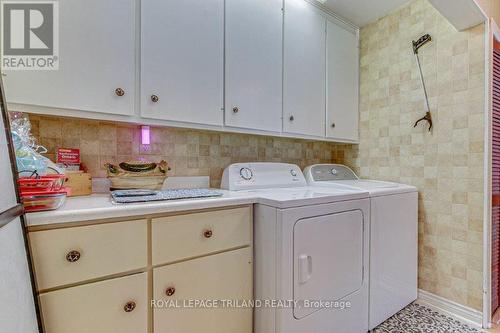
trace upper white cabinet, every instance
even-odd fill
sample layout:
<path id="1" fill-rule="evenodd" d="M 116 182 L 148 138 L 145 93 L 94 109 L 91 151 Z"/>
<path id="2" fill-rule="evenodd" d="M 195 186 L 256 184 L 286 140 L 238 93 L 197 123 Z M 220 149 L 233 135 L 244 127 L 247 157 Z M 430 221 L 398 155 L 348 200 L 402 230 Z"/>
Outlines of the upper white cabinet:
<path id="1" fill-rule="evenodd" d="M 59 71 L 8 71 L 4 80 L 7 98 L 12 110 L 66 116 L 218 130 L 350 142 L 358 142 L 359 49 L 357 28 L 338 20 L 307 0 L 59 0 Z"/>
<path id="2" fill-rule="evenodd" d="M 358 141 L 358 129 L 359 113 L 358 109 L 359 73 L 359 60 L 358 37 L 357 31 L 340 23 L 335 23 L 328 20 L 327 25 L 327 129 L 326 133 L 327 137 L 344 141 Z"/>
<path id="3" fill-rule="evenodd" d="M 283 126 L 284 132 L 321 137 L 325 137 L 326 71 L 326 18 L 317 8 L 303 0 L 285 0 L 284 32 L 284 95 Z"/>
<path id="4" fill-rule="evenodd" d="M 226 38 L 225 105 L 225 125 L 235 127 L 281 132 L 282 124 L 282 31 L 283 22 L 282 0 L 226 0 L 226 25 L 225 30 Z"/>
<path id="5" fill-rule="evenodd" d="M 141 115 L 148 118 L 216 125 L 223 125 L 224 22 L 224 0 L 142 0 L 141 5 Z"/>
<path id="6" fill-rule="evenodd" d="M 135 0 L 65 0 L 59 2 L 59 70 L 47 71 L 5 71 L 7 75 L 4 79 L 6 90 L 7 102 L 55 108 L 74 109 L 124 115 L 134 114 L 135 78 Z"/>

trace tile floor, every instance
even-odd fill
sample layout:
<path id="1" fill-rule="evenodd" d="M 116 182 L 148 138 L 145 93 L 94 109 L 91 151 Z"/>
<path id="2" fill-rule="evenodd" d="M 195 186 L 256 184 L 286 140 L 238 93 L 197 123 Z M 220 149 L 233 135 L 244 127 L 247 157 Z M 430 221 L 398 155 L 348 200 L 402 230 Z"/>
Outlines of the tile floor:
<path id="1" fill-rule="evenodd" d="M 415 303 L 414 302 L 372 331 L 375 333 L 479 333 L 484 331 L 469 326 L 455 319 L 442 314 L 422 305 Z"/>

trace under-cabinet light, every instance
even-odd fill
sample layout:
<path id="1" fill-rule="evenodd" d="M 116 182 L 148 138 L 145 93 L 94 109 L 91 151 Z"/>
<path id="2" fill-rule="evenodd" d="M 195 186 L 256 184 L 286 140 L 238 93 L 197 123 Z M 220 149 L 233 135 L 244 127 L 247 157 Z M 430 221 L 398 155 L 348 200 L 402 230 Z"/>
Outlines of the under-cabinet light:
<path id="1" fill-rule="evenodd" d="M 143 125 L 142 127 L 141 125 L 141 141 L 142 145 L 149 145 L 150 143 L 150 126 Z"/>

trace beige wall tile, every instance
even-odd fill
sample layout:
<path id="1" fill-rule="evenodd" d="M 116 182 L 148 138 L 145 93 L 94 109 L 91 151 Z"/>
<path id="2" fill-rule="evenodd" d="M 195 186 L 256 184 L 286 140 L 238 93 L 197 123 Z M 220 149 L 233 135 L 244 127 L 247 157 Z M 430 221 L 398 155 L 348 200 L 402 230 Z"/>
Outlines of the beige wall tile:
<path id="1" fill-rule="evenodd" d="M 361 83 L 360 98 L 361 140 L 358 148 L 344 150 L 344 162 L 353 167 L 362 177 L 379 178 L 413 184 L 419 188 L 419 287 L 423 289 L 479 310 L 482 306 L 482 247 L 484 116 L 484 27 L 480 25 L 464 32 L 458 32 L 425 0 L 416 0 L 361 30 Z M 413 122 L 426 112 L 415 61 L 410 43 L 425 33 L 431 34 L 433 41 L 420 50 L 423 71 L 427 85 L 434 122 L 434 131 L 430 134 L 423 125 L 413 129 Z M 384 77 L 389 68 L 389 81 Z"/>

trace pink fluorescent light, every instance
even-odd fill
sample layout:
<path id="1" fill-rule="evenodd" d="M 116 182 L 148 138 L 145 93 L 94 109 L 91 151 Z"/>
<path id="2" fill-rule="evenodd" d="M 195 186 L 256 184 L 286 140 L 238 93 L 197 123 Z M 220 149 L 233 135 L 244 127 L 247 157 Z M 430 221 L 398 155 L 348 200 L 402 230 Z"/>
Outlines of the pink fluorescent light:
<path id="1" fill-rule="evenodd" d="M 143 125 L 142 127 L 141 125 L 141 143 L 144 145 L 149 145 L 150 143 L 150 126 Z"/>

